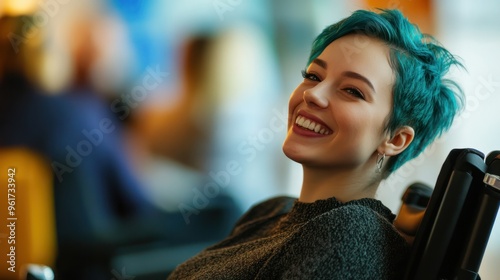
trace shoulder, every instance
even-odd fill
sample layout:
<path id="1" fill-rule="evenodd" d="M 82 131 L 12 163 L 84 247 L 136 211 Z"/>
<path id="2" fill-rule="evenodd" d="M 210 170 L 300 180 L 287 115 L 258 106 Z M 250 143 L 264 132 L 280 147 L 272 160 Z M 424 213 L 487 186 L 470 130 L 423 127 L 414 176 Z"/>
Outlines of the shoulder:
<path id="1" fill-rule="evenodd" d="M 354 230 L 359 231 L 360 229 L 373 230 L 378 230 L 382 227 L 392 227 L 392 214 L 390 213 L 378 211 L 366 205 L 354 204 L 347 204 L 329 211 L 310 221 L 310 226 L 330 227 L 334 224 L 338 229 L 349 230 Z"/>
<path id="2" fill-rule="evenodd" d="M 236 224 L 235 230 L 240 227 L 244 227 L 258 221 L 265 220 L 276 217 L 280 216 L 289 212 L 293 205 L 296 200 L 296 198 L 285 196 L 280 196 L 278 197 L 272 198 L 256 204 L 243 214 Z"/>
<path id="3" fill-rule="evenodd" d="M 354 254 L 354 252 L 361 252 L 378 254 L 377 250 L 390 250 L 390 246 L 394 246 L 398 249 L 404 249 L 406 242 L 394 227 L 391 220 L 386 215 L 364 205 L 348 204 L 335 209 L 331 210 L 309 221 L 302 229 L 302 236 L 311 239 L 317 238 L 319 232 L 322 234 L 324 239 L 329 240 L 331 246 L 335 246 L 339 252 L 346 254 Z"/>

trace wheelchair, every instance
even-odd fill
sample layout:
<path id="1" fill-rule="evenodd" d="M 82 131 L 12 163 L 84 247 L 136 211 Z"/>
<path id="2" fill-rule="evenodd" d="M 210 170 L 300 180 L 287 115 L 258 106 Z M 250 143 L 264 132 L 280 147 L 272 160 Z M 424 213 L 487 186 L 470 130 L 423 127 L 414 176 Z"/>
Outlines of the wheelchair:
<path id="1" fill-rule="evenodd" d="M 421 184 L 416 184 L 409 186 L 402 198 L 403 203 L 394 225 L 402 224 L 404 229 L 408 230 L 410 236 L 415 232 L 411 254 L 404 279 L 409 280 L 447 279 L 470 280 L 480 279 L 478 272 L 500 204 L 500 151 L 493 151 L 485 159 L 483 153 L 474 149 L 455 149 L 450 152 L 443 165 L 437 179 L 434 189 L 430 190 Z"/>

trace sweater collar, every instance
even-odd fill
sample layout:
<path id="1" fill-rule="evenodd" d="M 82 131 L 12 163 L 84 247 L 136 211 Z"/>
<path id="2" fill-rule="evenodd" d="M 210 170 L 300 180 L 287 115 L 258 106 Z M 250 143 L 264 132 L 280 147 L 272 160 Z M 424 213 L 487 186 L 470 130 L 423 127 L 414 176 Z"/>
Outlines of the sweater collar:
<path id="1" fill-rule="evenodd" d="M 325 213 L 343 206 L 352 205 L 358 205 L 370 208 L 392 223 L 395 218 L 395 216 L 390 209 L 383 205 L 381 201 L 371 198 L 364 198 L 347 202 L 340 202 L 334 197 L 326 199 L 318 200 L 311 203 L 301 202 L 296 199 L 289 213 L 287 214 L 285 219 L 289 222 L 296 224 L 305 222 L 318 216 Z"/>

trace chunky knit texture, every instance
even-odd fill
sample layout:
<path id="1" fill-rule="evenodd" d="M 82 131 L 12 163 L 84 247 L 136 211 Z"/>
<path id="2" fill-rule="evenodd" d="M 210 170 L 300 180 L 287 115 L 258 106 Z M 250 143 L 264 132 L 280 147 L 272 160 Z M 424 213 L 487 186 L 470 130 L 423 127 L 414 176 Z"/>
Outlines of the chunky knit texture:
<path id="1" fill-rule="evenodd" d="M 241 218 L 232 232 L 226 239 L 217 244 L 206 249 L 196 256 L 178 266 L 168 279 L 343 279 L 401 279 L 409 252 L 409 247 L 405 241 L 398 233 L 392 224 L 395 217 L 380 201 L 373 199 L 362 199 L 343 203 L 333 198 L 317 201 L 313 203 L 303 203 L 292 197 L 279 197 L 268 200 L 253 207 Z"/>

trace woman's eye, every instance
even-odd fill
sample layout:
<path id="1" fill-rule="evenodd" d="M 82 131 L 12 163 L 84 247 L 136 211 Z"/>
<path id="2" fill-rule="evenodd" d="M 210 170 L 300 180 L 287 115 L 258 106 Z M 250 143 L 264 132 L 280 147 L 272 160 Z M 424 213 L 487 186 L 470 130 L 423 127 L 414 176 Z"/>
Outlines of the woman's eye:
<path id="1" fill-rule="evenodd" d="M 309 73 L 303 70 L 302 72 L 302 76 L 303 78 L 308 80 L 315 81 L 319 82 L 320 80 L 315 74 Z"/>
<path id="2" fill-rule="evenodd" d="M 357 98 L 364 99 L 365 99 L 364 96 L 361 91 L 355 88 L 351 87 L 347 88 L 345 88 L 344 91 L 353 96 Z"/>

